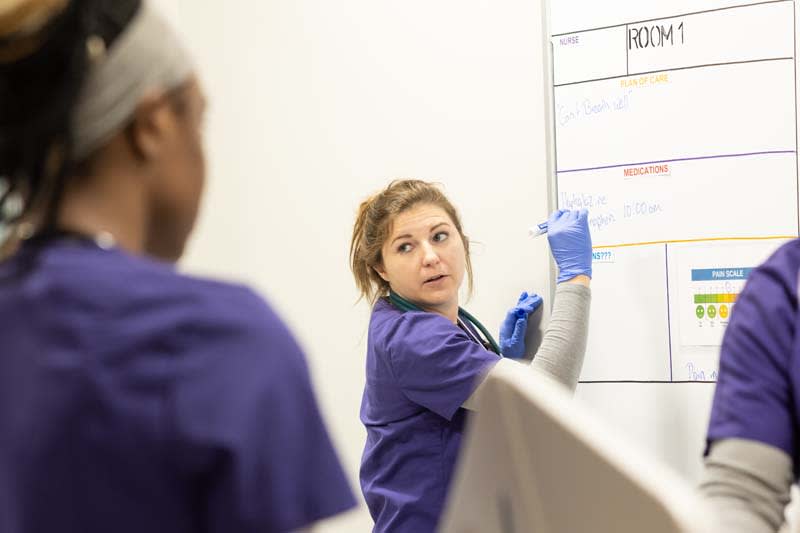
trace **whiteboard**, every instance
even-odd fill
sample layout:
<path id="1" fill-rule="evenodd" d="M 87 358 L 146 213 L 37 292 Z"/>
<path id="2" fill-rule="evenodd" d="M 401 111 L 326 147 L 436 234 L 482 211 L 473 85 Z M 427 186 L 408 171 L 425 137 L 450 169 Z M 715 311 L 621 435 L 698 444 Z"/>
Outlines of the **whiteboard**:
<path id="1" fill-rule="evenodd" d="M 799 232 L 797 152 L 796 7 L 792 0 L 753 3 L 716 1 L 672 2 L 629 2 L 618 0 L 599 5 L 589 2 L 554 2 L 552 7 L 553 105 L 555 136 L 555 203 L 562 208 L 589 208 L 593 247 L 593 299 L 588 348 L 578 397 L 591 404 L 621 432 L 652 449 L 690 478 L 697 477 L 718 363 L 719 346 L 737 297 L 751 270 Z"/>

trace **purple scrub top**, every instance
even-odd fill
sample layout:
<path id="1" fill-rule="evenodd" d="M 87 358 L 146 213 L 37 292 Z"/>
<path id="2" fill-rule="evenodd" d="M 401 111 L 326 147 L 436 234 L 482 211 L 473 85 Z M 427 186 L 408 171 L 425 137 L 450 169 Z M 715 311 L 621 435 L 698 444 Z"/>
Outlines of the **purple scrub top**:
<path id="1" fill-rule="evenodd" d="M 798 309 L 798 275 L 800 271 L 800 240 L 794 240 L 784 245 L 763 264 L 752 272 L 733 309 L 721 350 L 719 377 L 715 393 L 708 434 L 708 442 L 729 438 L 739 438 L 757 441 L 781 449 L 794 459 L 796 474 L 800 457 L 798 453 L 798 434 L 800 406 L 800 346 L 796 333 L 800 316 Z"/>
<path id="2" fill-rule="evenodd" d="M 11 259 L 0 264 L 0 323 L 4 329 L 0 346 L 0 530 L 4 533 L 147 533 L 291 531 L 352 507 L 356 504 L 322 421 L 311 386 L 305 359 L 288 330 L 265 302 L 247 288 L 180 275 L 170 266 L 115 250 L 103 250 L 87 240 L 61 239 L 27 245 Z"/>
<path id="3" fill-rule="evenodd" d="M 361 409 L 361 419 L 367 430 L 367 439 L 362 459 L 360 477 L 362 490 L 375 523 L 374 532 L 423 533 L 434 531 L 443 508 L 459 450 L 467 412 L 461 406 L 468 399 L 483 377 L 500 358 L 477 343 L 464 331 L 441 315 L 419 311 L 401 312 L 383 298 L 374 305 L 369 328 L 365 386 Z"/>

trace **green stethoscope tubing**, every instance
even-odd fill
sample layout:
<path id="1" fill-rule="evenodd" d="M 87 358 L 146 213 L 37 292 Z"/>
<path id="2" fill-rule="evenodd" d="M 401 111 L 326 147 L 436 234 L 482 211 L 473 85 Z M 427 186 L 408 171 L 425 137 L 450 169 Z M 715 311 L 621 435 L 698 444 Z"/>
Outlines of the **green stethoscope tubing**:
<path id="1" fill-rule="evenodd" d="M 478 329 L 488 342 L 493 352 L 501 356 L 499 347 L 495 340 L 483 324 L 479 321 L 471 314 L 459 306 L 458 311 L 458 316 Z M 403 311 L 424 311 L 422 308 L 398 295 L 393 291 L 389 291 L 389 300 L 394 306 Z"/>

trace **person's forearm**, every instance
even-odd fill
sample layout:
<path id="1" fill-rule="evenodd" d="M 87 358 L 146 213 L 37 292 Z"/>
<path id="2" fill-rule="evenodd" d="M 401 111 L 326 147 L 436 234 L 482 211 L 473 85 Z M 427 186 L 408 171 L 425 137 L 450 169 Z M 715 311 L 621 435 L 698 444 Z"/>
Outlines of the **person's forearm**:
<path id="1" fill-rule="evenodd" d="M 582 366 L 585 352 L 591 294 L 589 287 L 581 283 L 572 283 L 568 281 L 558 285 L 550 321 L 540 347 L 532 362 L 508 358 L 499 358 L 497 365 L 516 365 L 522 371 L 533 370 L 561 384 L 574 391 Z M 486 381 L 485 376 L 474 392 L 463 404 L 466 409 L 475 410 Z M 486 374 L 491 374 L 494 368 Z"/>
<path id="2" fill-rule="evenodd" d="M 790 499 L 790 489 L 793 475 L 791 458 L 782 450 L 756 441 L 741 439 L 726 439 L 714 443 L 705 463 L 705 467 L 699 490 L 702 497 L 715 513 L 713 523 L 718 524 L 716 531 L 730 533 L 775 533 L 784 522 L 784 510 Z"/>
<path id="3" fill-rule="evenodd" d="M 585 355 L 591 297 L 591 291 L 588 285 L 588 277 L 580 276 L 572 280 L 559 284 L 556 289 L 554 305 L 548 326 L 540 346 L 531 363 L 531 368 L 544 374 L 562 384 L 572 391 L 576 388 Z M 586 278 L 585 282 L 578 278 Z"/>

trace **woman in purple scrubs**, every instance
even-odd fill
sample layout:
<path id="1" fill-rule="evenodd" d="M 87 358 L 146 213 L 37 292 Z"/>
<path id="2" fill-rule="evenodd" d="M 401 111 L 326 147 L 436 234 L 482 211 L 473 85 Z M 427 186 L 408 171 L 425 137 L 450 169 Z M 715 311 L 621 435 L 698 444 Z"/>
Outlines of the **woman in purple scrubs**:
<path id="1" fill-rule="evenodd" d="M 719 376 L 715 391 L 708 432 L 704 475 L 701 485 L 702 496 L 716 512 L 717 531 L 729 533 L 747 532 L 760 533 L 786 531 L 785 509 L 790 499 L 790 487 L 799 480 L 800 463 L 800 346 L 798 342 L 800 275 L 800 240 L 794 240 L 780 247 L 764 264 L 753 270 L 733 309 L 721 348 Z"/>
<path id="2" fill-rule="evenodd" d="M 261 298 L 245 287 L 181 275 L 174 268 L 195 221 L 204 179 L 202 128 L 205 100 L 180 41 L 148 4 L 133 0 L 16 0 L 0 3 L 0 227 L 13 228 L 0 269 L 0 507 L 0 531 L 6 533 L 276 532 L 298 530 L 356 504 L 319 414 L 303 354 L 281 320 Z"/>
<path id="3" fill-rule="evenodd" d="M 375 523 L 374 532 L 433 532 L 441 513 L 458 453 L 467 413 L 479 393 L 481 380 L 498 364 L 516 365 L 519 371 L 530 371 L 528 366 L 501 357 L 494 342 L 482 337 L 459 306 L 459 290 L 466 271 L 469 287 L 473 284 L 468 242 L 456 210 L 440 190 L 432 184 L 416 180 L 397 181 L 362 203 L 354 228 L 351 246 L 351 265 L 360 293 L 374 304 L 369 327 L 366 380 L 360 416 L 368 432 L 361 468 L 361 487 Z M 556 211 L 548 221 L 548 239 L 560 272 L 550 324 L 530 365 L 535 369 L 574 390 L 584 356 L 590 298 L 591 246 L 586 212 Z M 539 296 L 524 294 L 503 323 L 499 345 L 504 355 L 531 356 L 523 346 L 527 315 L 541 303 Z"/>

